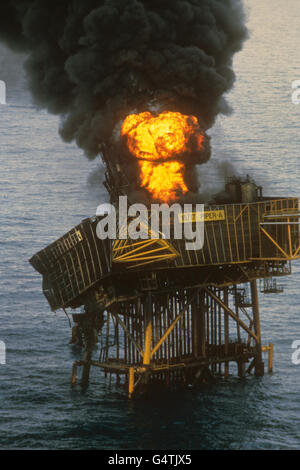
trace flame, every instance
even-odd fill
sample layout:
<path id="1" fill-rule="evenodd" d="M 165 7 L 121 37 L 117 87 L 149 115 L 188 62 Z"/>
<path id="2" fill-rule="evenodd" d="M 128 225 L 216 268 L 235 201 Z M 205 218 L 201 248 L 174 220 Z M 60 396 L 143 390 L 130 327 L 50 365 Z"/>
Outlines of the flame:
<path id="1" fill-rule="evenodd" d="M 184 181 L 184 172 L 185 166 L 183 162 L 183 157 L 192 152 L 200 151 L 203 145 L 204 137 L 200 130 L 197 118 L 194 116 L 187 116 L 177 112 L 164 112 L 156 116 L 152 115 L 149 111 L 138 114 L 132 114 L 126 117 L 123 123 L 121 131 L 121 135 L 126 137 L 128 148 L 131 154 L 137 158 L 140 171 L 141 186 L 146 188 L 154 198 L 164 202 L 174 201 L 179 198 L 179 194 L 186 194 L 188 189 Z"/>

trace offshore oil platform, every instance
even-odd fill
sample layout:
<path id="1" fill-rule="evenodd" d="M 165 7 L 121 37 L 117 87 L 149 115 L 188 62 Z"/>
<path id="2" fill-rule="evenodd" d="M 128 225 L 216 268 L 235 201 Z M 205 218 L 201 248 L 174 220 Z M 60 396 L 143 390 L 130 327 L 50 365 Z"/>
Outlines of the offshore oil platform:
<path id="1" fill-rule="evenodd" d="M 110 379 L 114 377 L 117 384 L 126 385 L 130 397 L 146 389 L 149 384 L 158 383 L 168 385 L 180 383 L 193 384 L 204 382 L 216 374 L 228 377 L 230 363 L 236 363 L 239 377 L 251 372 L 258 376 L 264 375 L 263 351 L 269 351 L 268 370 L 272 371 L 273 345 L 262 346 L 257 280 L 260 280 L 260 293 L 279 293 L 283 289 L 275 283 L 277 278 L 291 274 L 291 261 L 300 258 L 299 199 L 291 197 L 264 197 L 261 188 L 248 178 L 232 178 L 226 182 L 225 190 L 220 198 L 204 205 L 204 246 L 199 250 L 186 250 L 185 239 L 152 238 L 136 240 L 129 237 L 112 240 L 102 240 L 97 237 L 97 225 L 102 216 L 86 219 L 58 240 L 32 257 L 30 263 L 43 277 L 43 290 L 52 310 L 82 308 L 82 313 L 74 313 L 73 342 L 83 343 L 84 357 L 73 365 L 72 384 L 76 383 L 78 371 L 82 367 L 81 385 L 87 386 L 91 367 L 101 368 Z M 126 176 L 116 158 L 110 158 L 111 148 L 102 148 L 102 155 L 107 168 L 105 185 L 109 192 L 112 203 L 116 205 L 119 196 L 129 194 Z M 170 218 L 170 226 L 175 222 Z"/>

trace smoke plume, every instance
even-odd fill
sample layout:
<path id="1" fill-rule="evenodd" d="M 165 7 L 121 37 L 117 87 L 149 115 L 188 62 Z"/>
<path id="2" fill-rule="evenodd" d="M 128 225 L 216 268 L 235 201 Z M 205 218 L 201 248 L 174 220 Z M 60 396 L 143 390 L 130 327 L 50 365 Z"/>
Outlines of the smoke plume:
<path id="1" fill-rule="evenodd" d="M 226 103 L 223 96 L 233 85 L 235 77 L 232 68 L 232 60 L 234 53 L 240 50 L 247 34 L 241 0 L 29 0 L 10 0 L 1 5 L 0 28 L 0 39 L 15 50 L 27 52 L 28 56 L 25 67 L 28 75 L 30 88 L 36 103 L 50 112 L 61 115 L 62 121 L 60 132 L 64 140 L 68 142 L 75 140 L 89 158 L 94 158 L 99 152 L 99 144 L 110 139 L 116 125 L 132 111 L 139 112 L 155 108 L 195 115 L 205 130 L 212 126 L 219 112 L 226 112 Z"/>

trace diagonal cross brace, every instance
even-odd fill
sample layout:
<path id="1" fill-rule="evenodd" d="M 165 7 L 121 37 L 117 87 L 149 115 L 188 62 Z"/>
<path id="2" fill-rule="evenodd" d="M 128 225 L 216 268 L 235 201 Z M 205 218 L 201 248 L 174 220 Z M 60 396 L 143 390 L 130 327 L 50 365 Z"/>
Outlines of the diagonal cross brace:
<path id="1" fill-rule="evenodd" d="M 169 327 L 165 333 L 158 342 L 155 346 L 151 352 L 151 358 L 161 346 L 167 338 L 174 328 L 179 321 L 185 313 L 187 308 L 189 307 L 196 297 L 198 293 L 198 288 L 197 291 L 185 305 L 181 311 L 176 318 Z"/>
<path id="2" fill-rule="evenodd" d="M 143 351 L 141 347 L 135 340 L 128 330 L 126 326 L 117 313 L 110 312 L 115 317 L 117 321 L 120 325 L 131 341 L 139 352 L 142 358 L 144 355 Z"/>
<path id="3" fill-rule="evenodd" d="M 221 299 L 214 294 L 209 288 L 205 287 L 204 290 L 231 316 L 248 334 L 258 342 L 258 338 L 255 334 L 227 305 L 223 303 Z"/>

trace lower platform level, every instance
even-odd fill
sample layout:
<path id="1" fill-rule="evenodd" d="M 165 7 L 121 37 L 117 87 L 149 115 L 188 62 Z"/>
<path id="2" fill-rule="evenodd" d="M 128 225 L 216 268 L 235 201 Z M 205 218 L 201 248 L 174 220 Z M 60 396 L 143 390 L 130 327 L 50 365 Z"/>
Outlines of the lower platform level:
<path id="1" fill-rule="evenodd" d="M 78 368 L 83 367 L 82 385 L 84 385 L 84 377 L 86 368 L 95 367 L 100 368 L 104 371 L 105 376 L 109 376 L 109 382 L 111 385 L 114 376 L 116 385 L 126 385 L 128 388 L 128 395 L 130 399 L 136 394 L 144 393 L 150 384 L 159 384 L 168 388 L 174 385 L 182 384 L 187 386 L 210 383 L 214 378 L 219 376 L 228 377 L 230 363 L 236 363 L 238 376 L 243 378 L 255 368 L 255 353 L 243 348 L 243 352 L 221 358 L 219 357 L 212 357 L 208 359 L 199 358 L 192 360 L 186 360 L 173 364 L 155 364 L 147 367 L 135 366 L 131 366 L 121 363 L 117 363 L 113 361 L 105 363 L 93 360 L 89 361 L 78 361 L 73 364 L 72 381 L 72 385 L 75 385 L 77 381 Z M 264 375 L 264 362 L 259 362 L 259 375 Z M 272 362 L 271 355 L 269 352 L 268 367 L 268 371 L 272 373 Z M 273 353 L 273 345 L 271 344 L 264 349 Z"/>
<path id="2" fill-rule="evenodd" d="M 95 358 L 95 322 L 90 321 L 90 332 L 85 321 L 85 352 L 83 360 L 75 362 L 73 366 L 72 385 L 76 384 L 78 368 L 82 367 L 81 385 L 87 386 L 91 367 L 101 368 L 111 381 L 113 376 L 117 384 L 127 384 L 129 397 L 144 391 L 151 383 L 160 383 L 166 386 L 178 383 L 189 385 L 208 382 L 214 375 L 228 377 L 230 363 L 236 363 L 238 376 L 243 377 L 249 372 L 259 376 L 264 374 L 264 365 L 262 359 L 263 350 L 269 352 L 268 371 L 272 372 L 273 352 L 273 344 L 266 347 L 261 346 L 261 339 L 257 284 L 255 280 L 245 284 L 220 287 L 208 286 L 201 286 L 173 291 L 158 292 L 150 290 L 131 297 L 127 301 L 115 302 L 107 311 L 103 312 L 103 321 L 99 336 L 98 358 Z"/>

